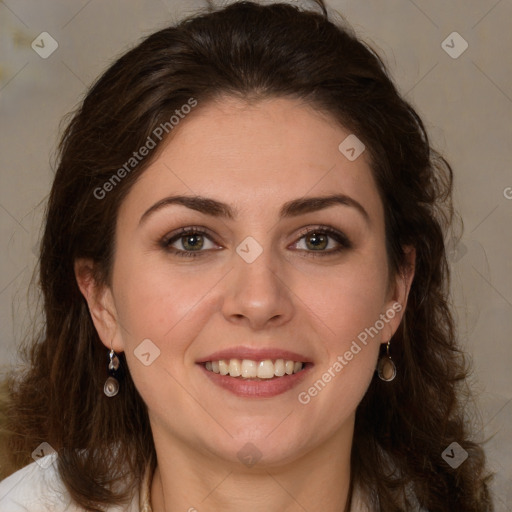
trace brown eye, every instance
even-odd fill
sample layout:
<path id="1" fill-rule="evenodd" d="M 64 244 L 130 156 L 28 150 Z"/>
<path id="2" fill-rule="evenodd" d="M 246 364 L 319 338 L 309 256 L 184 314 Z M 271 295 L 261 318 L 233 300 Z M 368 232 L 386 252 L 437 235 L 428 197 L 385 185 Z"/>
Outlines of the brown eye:
<path id="1" fill-rule="evenodd" d="M 318 232 L 313 232 L 305 236 L 306 244 L 310 249 L 315 250 L 325 249 L 328 245 L 329 237 L 325 235 Z"/>
<path id="2" fill-rule="evenodd" d="M 319 227 L 310 229 L 302 233 L 298 241 L 295 245 L 296 249 L 304 250 L 314 256 L 326 256 L 335 254 L 352 247 L 352 243 L 344 233 L 338 231 L 333 228 L 325 227 Z M 300 242 L 304 239 L 304 243 Z"/>
<path id="3" fill-rule="evenodd" d="M 219 248 L 212 241 L 211 236 L 205 231 L 201 229 L 192 227 L 180 229 L 177 233 L 173 233 L 165 237 L 160 241 L 160 245 L 166 250 L 178 256 L 191 257 L 201 256 L 204 253 L 209 249 L 214 249 Z"/>
<path id="4" fill-rule="evenodd" d="M 201 234 L 191 234 L 180 237 L 181 243 L 185 250 L 199 250 L 204 246 L 204 241 Z"/>

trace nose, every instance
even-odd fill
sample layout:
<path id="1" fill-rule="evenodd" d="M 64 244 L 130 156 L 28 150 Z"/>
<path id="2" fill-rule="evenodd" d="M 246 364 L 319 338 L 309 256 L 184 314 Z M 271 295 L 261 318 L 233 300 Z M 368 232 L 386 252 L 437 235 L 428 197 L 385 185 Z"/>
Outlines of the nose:
<path id="1" fill-rule="evenodd" d="M 255 260 L 249 263 L 235 253 L 233 257 L 234 261 L 234 268 L 229 274 L 229 279 L 226 283 L 225 297 L 223 302 L 222 311 L 226 319 L 232 323 L 245 324 L 253 330 L 260 330 L 270 327 L 277 327 L 290 321 L 293 315 L 293 293 L 291 289 L 291 278 L 286 271 L 286 267 L 278 263 L 270 250 L 264 250 Z"/>

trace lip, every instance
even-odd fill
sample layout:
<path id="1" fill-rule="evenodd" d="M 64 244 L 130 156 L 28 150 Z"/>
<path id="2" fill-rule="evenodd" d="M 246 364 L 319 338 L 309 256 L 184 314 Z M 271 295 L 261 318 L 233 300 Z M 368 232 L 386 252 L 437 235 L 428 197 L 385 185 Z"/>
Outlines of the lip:
<path id="1" fill-rule="evenodd" d="M 314 365 L 310 363 L 306 364 L 302 370 L 297 373 L 271 379 L 258 381 L 231 377 L 227 375 L 223 375 L 207 370 L 204 364 L 198 362 L 198 366 L 214 384 L 226 390 L 239 397 L 250 398 L 269 398 L 286 392 L 292 389 L 305 379 L 309 374 Z"/>
<path id="2" fill-rule="evenodd" d="M 292 351 L 275 348 L 254 348 L 241 346 L 230 348 L 215 352 L 205 357 L 198 359 L 195 363 L 204 363 L 208 361 L 212 361 L 235 359 L 247 359 L 256 361 L 260 361 L 268 359 L 273 360 L 280 359 L 289 360 L 306 363 L 312 363 L 311 359 L 301 354 Z"/>

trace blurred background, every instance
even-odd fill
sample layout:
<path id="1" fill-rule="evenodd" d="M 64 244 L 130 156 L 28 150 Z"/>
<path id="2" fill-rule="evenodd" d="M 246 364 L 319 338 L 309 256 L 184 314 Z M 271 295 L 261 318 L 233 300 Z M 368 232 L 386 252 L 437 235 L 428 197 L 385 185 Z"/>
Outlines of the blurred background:
<path id="1" fill-rule="evenodd" d="M 478 440 L 489 439 L 485 445 L 490 467 L 496 473 L 493 485 L 497 512 L 512 511 L 512 230 L 512 0 L 325 0 L 335 19 L 342 14 L 360 37 L 381 54 L 403 95 L 411 102 L 423 118 L 433 142 L 453 166 L 455 174 L 455 205 L 465 224 L 460 242 L 447 237 L 452 274 L 453 300 L 461 342 L 471 356 L 474 369 L 472 380 L 480 409 Z M 204 8 L 207 2 L 196 0 L 7 0 L 0 2 L 0 361 L 1 370 L 17 361 L 16 349 L 38 319 L 33 317 L 36 296 L 27 294 L 36 263 L 42 216 L 53 176 L 52 164 L 64 116 L 77 107 L 88 86 L 117 57 L 152 32 Z M 308 2 L 289 1 L 302 6 Z M 214 2 L 219 6 L 232 2 Z"/>

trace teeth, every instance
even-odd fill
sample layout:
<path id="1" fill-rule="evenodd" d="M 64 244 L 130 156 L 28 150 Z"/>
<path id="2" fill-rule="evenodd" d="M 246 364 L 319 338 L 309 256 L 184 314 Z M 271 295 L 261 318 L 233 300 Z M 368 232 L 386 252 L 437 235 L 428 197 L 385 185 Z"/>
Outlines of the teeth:
<path id="1" fill-rule="evenodd" d="M 278 359 L 274 364 L 274 372 L 276 376 L 284 376 L 285 374 L 285 363 L 283 359 Z"/>
<path id="2" fill-rule="evenodd" d="M 237 359 L 231 359 L 229 362 L 229 367 L 228 365 L 229 371 L 229 375 L 233 377 L 237 377 L 241 375 L 241 361 Z"/>
<path id="3" fill-rule="evenodd" d="M 224 360 L 220 360 L 219 363 L 219 371 L 221 375 L 227 375 L 229 372 L 229 367 L 228 363 Z"/>
<path id="4" fill-rule="evenodd" d="M 257 364 L 255 361 L 249 360 L 244 359 L 243 361 L 242 359 L 241 372 L 241 376 L 247 378 L 252 378 L 257 377 Z"/>
<path id="5" fill-rule="evenodd" d="M 218 374 L 249 379 L 270 379 L 274 377 L 281 377 L 285 375 L 290 375 L 298 372 L 302 370 L 304 365 L 302 362 L 297 362 L 289 360 L 278 359 L 274 361 L 270 359 L 259 361 L 244 359 L 232 359 L 228 360 L 210 361 L 205 363 L 206 369 Z"/>
<path id="6" fill-rule="evenodd" d="M 273 378 L 275 375 L 274 364 L 272 360 L 263 360 L 265 361 L 261 361 L 258 363 L 257 372 L 257 377 L 261 379 L 266 379 Z"/>

